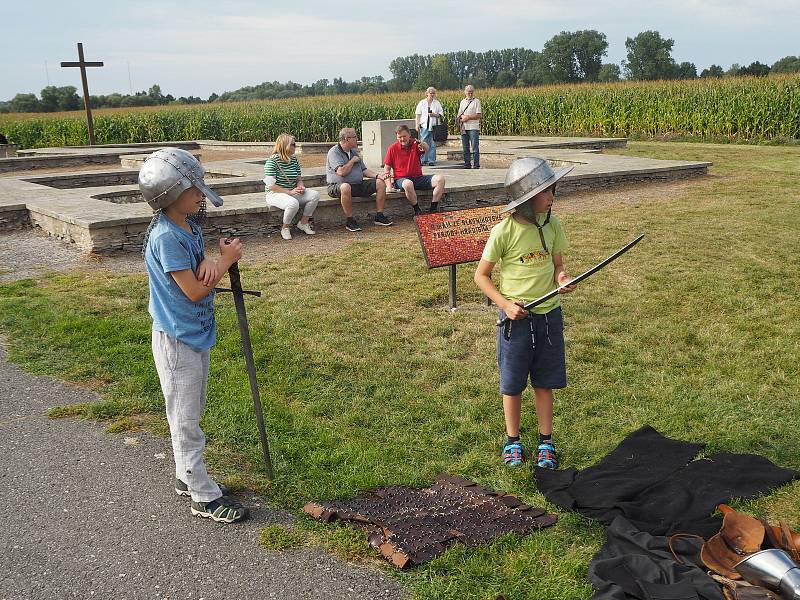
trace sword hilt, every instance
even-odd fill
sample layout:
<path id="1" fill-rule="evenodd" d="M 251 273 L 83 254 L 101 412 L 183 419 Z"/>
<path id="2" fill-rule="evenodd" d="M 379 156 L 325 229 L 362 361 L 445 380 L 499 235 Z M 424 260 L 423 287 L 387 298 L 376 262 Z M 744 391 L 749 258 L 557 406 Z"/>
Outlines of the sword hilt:
<path id="1" fill-rule="evenodd" d="M 261 297 L 261 291 L 243 290 L 241 284 L 241 277 L 237 261 L 230 266 L 228 270 L 229 276 L 231 283 L 231 288 L 225 288 L 219 287 L 215 288 L 215 291 L 222 292 L 228 292 L 246 294 L 252 295 L 257 297 Z M 235 230 L 229 230 L 224 241 L 226 245 L 230 244 L 236 232 Z"/>

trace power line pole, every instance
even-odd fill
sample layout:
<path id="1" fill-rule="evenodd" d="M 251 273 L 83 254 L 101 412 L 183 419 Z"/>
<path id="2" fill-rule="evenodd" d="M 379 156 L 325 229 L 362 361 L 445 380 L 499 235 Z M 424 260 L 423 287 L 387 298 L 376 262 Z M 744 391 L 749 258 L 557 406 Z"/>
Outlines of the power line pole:
<path id="1" fill-rule="evenodd" d="M 104 67 L 104 62 L 86 62 L 84 58 L 83 46 L 82 43 L 77 43 L 79 60 L 76 62 L 61 62 L 61 67 L 80 67 L 87 123 L 89 144 L 94 146 L 95 142 L 92 117 L 86 72 L 86 67 Z"/>

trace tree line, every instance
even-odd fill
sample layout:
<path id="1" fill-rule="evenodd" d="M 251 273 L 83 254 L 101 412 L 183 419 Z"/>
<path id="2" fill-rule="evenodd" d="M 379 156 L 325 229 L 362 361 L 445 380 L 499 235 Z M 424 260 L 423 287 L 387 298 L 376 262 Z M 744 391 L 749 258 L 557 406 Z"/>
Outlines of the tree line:
<path id="1" fill-rule="evenodd" d="M 540 52 L 525 48 L 515 48 L 477 52 L 467 50 L 429 55 L 416 54 L 395 58 L 389 65 L 393 78 L 385 81 L 382 76 L 366 76 L 348 83 L 341 78 L 323 79 L 307 85 L 291 82 L 267 82 L 220 94 L 213 93 L 206 99 L 194 96 L 176 98 L 170 94 L 163 94 L 159 85 L 152 85 L 149 90 L 130 94 L 90 95 L 92 108 L 112 108 L 174 104 L 191 104 L 359 93 L 378 93 L 422 90 L 432 85 L 442 90 L 459 89 L 468 83 L 478 87 L 526 87 L 559 83 L 610 82 L 624 79 L 635 80 L 682 79 L 749 75 L 764 76 L 771 74 L 800 72 L 800 56 L 787 56 L 770 65 L 755 61 L 746 66 L 734 64 L 727 69 L 713 64 L 699 72 L 693 62 L 676 63 L 672 56 L 674 40 L 662 37 L 658 31 L 644 31 L 625 41 L 626 59 L 619 64 L 602 62 L 609 46 L 605 34 L 595 30 L 581 30 L 572 32 L 563 31 L 546 42 Z M 41 90 L 40 98 L 31 93 L 19 94 L 7 102 L 0 102 L 0 112 L 50 112 L 76 110 L 84 105 L 74 86 L 49 86 Z"/>

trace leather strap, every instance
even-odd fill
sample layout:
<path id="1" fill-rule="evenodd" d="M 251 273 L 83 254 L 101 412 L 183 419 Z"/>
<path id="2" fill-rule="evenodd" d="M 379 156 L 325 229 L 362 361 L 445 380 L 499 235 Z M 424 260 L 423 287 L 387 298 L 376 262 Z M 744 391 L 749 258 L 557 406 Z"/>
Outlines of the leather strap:
<path id="1" fill-rule="evenodd" d="M 782 545 L 783 549 L 789 552 L 793 560 L 797 561 L 800 556 L 800 549 L 797 544 L 794 532 L 793 533 L 786 521 L 780 521 L 780 525 L 782 537 Z"/>

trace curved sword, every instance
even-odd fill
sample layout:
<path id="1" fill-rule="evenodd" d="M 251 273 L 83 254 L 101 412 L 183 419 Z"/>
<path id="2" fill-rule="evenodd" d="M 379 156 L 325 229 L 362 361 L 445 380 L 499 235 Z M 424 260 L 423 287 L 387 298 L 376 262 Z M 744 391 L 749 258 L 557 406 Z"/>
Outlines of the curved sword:
<path id="1" fill-rule="evenodd" d="M 558 287 L 544 295 L 522 306 L 527 310 L 545 302 L 559 294 L 561 290 L 570 285 L 577 284 L 603 268 L 625 253 L 645 237 L 643 233 L 635 239 L 604 260 L 585 272 L 573 279 L 568 283 Z M 498 320 L 496 324 L 499 327 L 505 325 L 510 319 L 507 317 Z"/>

